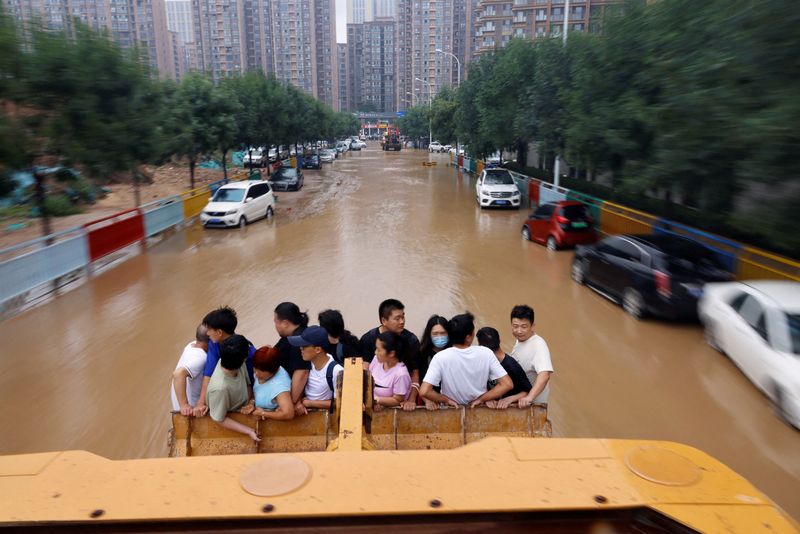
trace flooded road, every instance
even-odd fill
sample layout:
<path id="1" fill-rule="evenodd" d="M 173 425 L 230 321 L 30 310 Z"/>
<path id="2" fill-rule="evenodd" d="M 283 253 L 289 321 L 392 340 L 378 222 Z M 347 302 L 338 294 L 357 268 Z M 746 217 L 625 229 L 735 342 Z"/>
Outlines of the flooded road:
<path id="1" fill-rule="evenodd" d="M 196 224 L 52 301 L 0 323 L 3 347 L 0 365 L 0 454 L 83 448 L 111 459 L 166 455 L 170 377 L 181 351 L 206 311 L 227 303 L 239 313 L 239 331 L 258 345 L 276 343 L 271 312 L 279 301 L 292 300 L 315 318 L 325 308 L 341 309 L 348 328 L 358 335 L 378 324 L 377 305 L 384 298 L 397 297 L 406 304 L 407 326 L 419 336 L 430 314 L 452 315 L 467 309 L 476 314 L 477 324 L 497 327 L 507 351 L 513 346 L 508 315 L 513 304 L 528 303 L 535 308 L 537 330 L 550 344 L 555 369 L 549 416 L 556 436 L 658 439 L 679 441 L 701 448 L 741 473 L 796 517 L 800 517 L 800 434 L 775 418 L 768 403 L 727 359 L 706 346 L 699 326 L 635 320 L 596 294 L 570 281 L 571 252 L 549 252 L 540 245 L 522 241 L 519 232 L 526 211 L 479 211 L 474 202 L 474 180 L 446 165 L 447 157 L 410 150 L 385 154 L 373 143 L 366 151 L 352 153 L 319 171 L 306 171 L 306 186 L 301 193 L 280 193 L 274 220 L 256 222 L 243 230 L 204 230 Z M 437 167 L 422 167 L 427 158 L 440 162 Z"/>

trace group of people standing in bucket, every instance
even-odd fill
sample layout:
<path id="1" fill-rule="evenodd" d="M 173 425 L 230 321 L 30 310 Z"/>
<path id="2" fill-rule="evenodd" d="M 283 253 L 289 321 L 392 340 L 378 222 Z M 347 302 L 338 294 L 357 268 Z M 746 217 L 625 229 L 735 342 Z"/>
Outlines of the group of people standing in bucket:
<path id="1" fill-rule="evenodd" d="M 360 357 L 373 377 L 375 410 L 390 406 L 412 411 L 420 406 L 433 411 L 442 406 L 481 405 L 496 409 L 508 409 L 514 402 L 521 408 L 548 401 L 550 376 L 553 370 L 548 344 L 535 331 L 534 310 L 528 305 L 514 306 L 510 314 L 511 332 L 516 341 L 510 356 L 501 349 L 499 332 L 488 325 L 475 331 L 474 317 L 468 312 L 448 319 L 434 314 L 427 322 L 421 341 L 405 327 L 405 307 L 398 299 L 387 299 L 378 308 L 380 325 L 368 331 L 359 339 L 346 330 L 341 312 L 327 309 L 318 315 L 319 325 L 309 326 L 309 318 L 295 303 L 283 302 L 274 309 L 274 325 L 280 339 L 276 345 L 257 348 L 243 336 L 236 333 L 237 317 L 233 309 L 224 307 L 208 312 L 197 329 L 195 340 L 186 346 L 173 373 L 171 392 L 173 410 L 185 415 L 202 416 L 206 414 L 223 427 L 260 439 L 253 429 L 227 416 L 232 410 L 264 419 L 287 420 L 315 408 L 329 408 L 336 396 L 336 381 L 346 357 Z"/>

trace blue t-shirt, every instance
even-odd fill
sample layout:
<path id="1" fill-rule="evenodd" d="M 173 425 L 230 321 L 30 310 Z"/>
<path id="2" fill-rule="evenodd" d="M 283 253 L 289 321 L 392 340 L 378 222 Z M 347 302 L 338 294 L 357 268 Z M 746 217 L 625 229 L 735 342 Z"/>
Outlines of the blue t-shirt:
<path id="1" fill-rule="evenodd" d="M 215 369 L 220 358 L 219 343 L 214 342 L 209 340 L 206 363 L 204 369 L 204 376 L 211 377 Z M 253 356 L 256 350 L 253 344 L 248 341 L 248 356 L 245 362 L 248 374 L 251 384 L 255 383 L 253 369 Z"/>
<path id="2" fill-rule="evenodd" d="M 255 399 L 255 406 L 271 411 L 277 409 L 278 405 L 274 402 L 278 395 L 283 392 L 291 392 L 291 378 L 286 370 L 279 366 L 278 371 L 269 379 L 262 384 L 256 379 L 253 383 L 253 387 Z"/>

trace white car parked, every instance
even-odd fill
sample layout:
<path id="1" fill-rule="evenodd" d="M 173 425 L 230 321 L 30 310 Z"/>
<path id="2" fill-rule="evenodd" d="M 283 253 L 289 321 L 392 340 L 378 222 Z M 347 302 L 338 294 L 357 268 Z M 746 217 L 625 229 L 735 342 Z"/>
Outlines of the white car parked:
<path id="1" fill-rule="evenodd" d="M 261 218 L 270 217 L 274 214 L 275 198 L 269 183 L 262 181 L 245 181 L 226 184 L 218 189 L 200 214 L 201 223 L 205 226 L 218 226 L 225 227 L 238 226 L 243 227 L 248 223 Z"/>
<path id="2" fill-rule="evenodd" d="M 711 346 L 728 355 L 731 359 L 754 384 L 772 400 L 780 416 L 795 427 L 800 428 L 800 283 L 789 281 L 749 281 L 743 282 L 710 283 L 705 285 L 703 295 L 698 304 L 699 317 L 705 328 L 706 338 Z"/>
<path id="3" fill-rule="evenodd" d="M 476 185 L 476 200 L 481 209 L 488 207 L 497 207 L 520 208 L 521 194 L 509 171 L 505 169 L 492 168 L 483 170 L 479 176 Z"/>
<path id="4" fill-rule="evenodd" d="M 257 148 L 248 148 L 245 152 L 243 159 L 244 166 L 248 166 L 259 167 L 263 166 L 267 162 L 264 159 L 264 151 L 262 146 Z"/>
<path id="5" fill-rule="evenodd" d="M 429 144 L 429 152 L 442 152 L 443 148 L 439 141 L 434 141 Z"/>

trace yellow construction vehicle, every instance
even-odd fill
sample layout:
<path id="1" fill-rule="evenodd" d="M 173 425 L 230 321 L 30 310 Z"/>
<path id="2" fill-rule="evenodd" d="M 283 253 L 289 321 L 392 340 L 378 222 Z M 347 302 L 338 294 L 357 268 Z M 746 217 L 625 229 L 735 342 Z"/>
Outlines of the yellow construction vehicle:
<path id="1" fill-rule="evenodd" d="M 257 445 L 243 435 L 227 431 L 205 418 L 186 418 L 174 413 L 170 458 L 112 461 L 86 452 L 73 451 L 0 457 L 0 529 L 52 532 L 194 532 L 216 530 L 243 532 L 286 532 L 300 528 L 310 532 L 483 532 L 492 529 L 546 532 L 798 532 L 798 524 L 742 477 L 698 449 L 670 442 L 597 439 L 552 439 L 545 406 L 499 411 L 480 408 L 405 411 L 372 409 L 372 383 L 359 358 L 348 359 L 338 385 L 335 411 L 317 411 L 289 422 L 263 422 L 243 415 L 234 417 L 258 430 L 263 440 Z"/>

